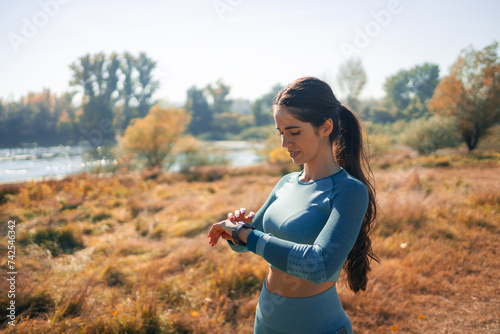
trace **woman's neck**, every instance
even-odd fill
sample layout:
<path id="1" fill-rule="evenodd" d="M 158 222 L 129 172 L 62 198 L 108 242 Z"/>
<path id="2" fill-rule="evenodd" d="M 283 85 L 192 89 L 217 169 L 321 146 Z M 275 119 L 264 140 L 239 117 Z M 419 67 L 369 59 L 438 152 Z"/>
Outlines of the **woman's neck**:
<path id="1" fill-rule="evenodd" d="M 324 178 L 336 173 L 341 170 L 341 168 L 334 159 L 332 150 L 330 154 L 325 154 L 324 159 L 316 159 L 319 161 L 312 161 L 304 164 L 304 170 L 298 179 L 302 182 L 307 182 Z"/>

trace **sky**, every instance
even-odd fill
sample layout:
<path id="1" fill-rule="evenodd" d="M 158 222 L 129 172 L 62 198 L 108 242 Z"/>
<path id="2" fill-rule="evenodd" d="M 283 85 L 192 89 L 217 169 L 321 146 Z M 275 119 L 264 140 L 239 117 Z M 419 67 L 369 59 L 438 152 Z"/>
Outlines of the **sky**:
<path id="1" fill-rule="evenodd" d="M 402 70 L 429 62 L 440 66 L 441 76 L 445 76 L 463 48 L 471 47 L 481 49 L 495 41 L 500 41 L 500 1 L 431 0 L 309 0 L 305 1 L 287 0 L 172 0 L 156 1 L 106 0 L 22 0 L 24 1 L 0 1 L 0 99 L 14 100 L 30 92 L 41 92 L 45 87 L 58 94 L 74 89 L 68 85 L 71 78 L 70 65 L 86 54 L 129 52 L 136 55 L 143 51 L 158 64 L 154 74 L 160 85 L 154 97 L 173 103 L 184 103 L 187 89 L 194 85 L 200 88 L 221 78 L 231 89 L 230 98 L 255 99 L 267 93 L 278 83 L 285 85 L 300 77 L 314 76 L 329 82 L 337 96 L 342 100 L 345 92 L 338 91 L 336 78 L 339 67 L 350 57 L 359 57 L 367 74 L 368 81 L 362 93 L 362 98 L 382 98 L 385 94 L 383 88 L 386 78 Z"/>

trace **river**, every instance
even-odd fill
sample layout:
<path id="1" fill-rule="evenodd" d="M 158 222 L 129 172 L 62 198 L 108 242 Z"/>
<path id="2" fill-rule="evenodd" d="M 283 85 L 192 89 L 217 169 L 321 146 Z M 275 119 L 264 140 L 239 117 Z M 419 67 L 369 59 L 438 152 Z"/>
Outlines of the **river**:
<path id="1" fill-rule="evenodd" d="M 84 161 L 83 154 L 88 151 L 92 147 L 83 145 L 75 146 L 60 146 L 44 147 L 10 148 L 4 149 L 0 149 L 0 183 L 8 183 L 28 181 L 32 180 L 37 181 L 46 179 L 59 178 L 69 175 L 79 173 L 84 171 L 88 171 L 97 166 L 106 166 L 114 162 L 106 159 L 90 161 Z M 260 144 L 243 141 L 219 141 L 215 142 L 203 142 L 208 147 L 215 148 L 223 152 L 224 158 L 228 160 L 230 165 L 234 167 L 247 166 L 255 164 L 261 161 L 260 156 L 254 151 Z M 175 165 L 171 168 L 175 171 Z"/>

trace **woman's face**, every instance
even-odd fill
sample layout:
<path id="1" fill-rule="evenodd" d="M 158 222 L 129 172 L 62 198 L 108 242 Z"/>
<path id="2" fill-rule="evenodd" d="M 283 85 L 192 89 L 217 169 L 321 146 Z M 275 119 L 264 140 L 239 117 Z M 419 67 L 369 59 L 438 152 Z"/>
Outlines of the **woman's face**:
<path id="1" fill-rule="evenodd" d="M 273 115 L 277 129 L 281 137 L 281 146 L 287 149 L 293 162 L 298 165 L 303 165 L 307 163 L 314 163 L 317 159 L 321 159 L 326 142 L 328 148 L 329 141 L 328 136 L 329 132 L 326 133 L 322 130 L 316 130 L 311 124 L 300 121 L 287 111 L 282 109 L 283 110 L 276 110 Z"/>

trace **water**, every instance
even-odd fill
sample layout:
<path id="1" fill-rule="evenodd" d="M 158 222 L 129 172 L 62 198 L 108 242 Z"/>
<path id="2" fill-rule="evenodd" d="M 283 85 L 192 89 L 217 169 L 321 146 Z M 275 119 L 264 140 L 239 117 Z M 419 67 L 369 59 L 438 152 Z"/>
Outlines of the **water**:
<path id="1" fill-rule="evenodd" d="M 84 161 L 81 155 L 89 150 L 89 146 L 81 145 L 79 146 L 63 146 L 22 148 L 0 149 L 0 183 L 20 182 L 33 180 L 37 181 L 49 178 L 61 178 L 65 176 L 82 172 L 97 166 L 105 166 L 114 162 L 107 160 Z M 255 148 L 260 145 L 243 141 L 226 141 L 222 142 L 209 142 L 203 143 L 210 147 L 214 147 L 224 151 L 224 157 L 228 160 L 230 165 L 235 167 L 252 165 L 256 163 L 260 162 L 260 158 L 255 152 Z"/>

